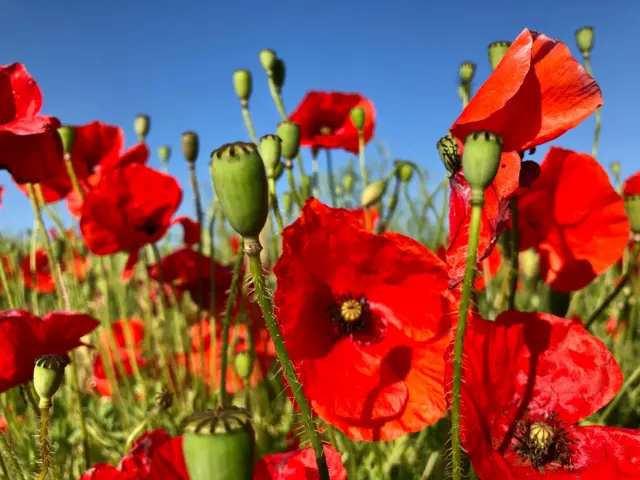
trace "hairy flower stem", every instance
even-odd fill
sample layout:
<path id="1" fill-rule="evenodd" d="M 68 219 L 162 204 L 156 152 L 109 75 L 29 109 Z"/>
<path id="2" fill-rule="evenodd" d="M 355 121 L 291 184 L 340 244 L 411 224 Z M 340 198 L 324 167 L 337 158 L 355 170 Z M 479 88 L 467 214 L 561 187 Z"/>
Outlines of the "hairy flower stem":
<path id="1" fill-rule="evenodd" d="M 228 365 L 229 330 L 231 322 L 231 318 L 236 301 L 235 297 L 239 287 L 239 283 L 241 275 L 244 258 L 243 245 L 240 245 L 240 249 L 235 259 L 232 280 L 225 310 L 225 314 L 222 327 L 222 335 L 220 375 L 220 386 L 218 402 L 222 407 L 228 406 L 228 401 L 226 389 L 226 374 Z"/>
<path id="2" fill-rule="evenodd" d="M 215 255 L 215 220 L 217 215 L 218 207 L 217 199 L 214 197 L 211 208 L 209 223 L 208 227 L 209 233 L 209 237 L 210 273 L 215 277 L 210 280 L 209 303 L 209 326 L 210 342 L 209 347 L 210 351 L 209 362 L 209 371 L 212 378 L 214 378 L 214 374 L 216 370 L 216 361 L 217 357 L 216 346 L 217 333 L 216 316 L 216 289 L 215 274 L 216 270 Z M 215 382 L 211 381 L 211 396 L 215 396 Z"/>
<path id="3" fill-rule="evenodd" d="M 285 378 L 300 410 L 302 421 L 305 427 L 315 454 L 320 480 L 330 480 L 327 463 L 321 439 L 318 433 L 317 426 L 313 418 L 311 409 L 302 389 L 300 382 L 297 377 L 294 366 L 287 351 L 276 320 L 270 295 L 267 290 L 260 257 L 260 252 L 262 248 L 258 239 L 252 239 L 244 238 L 244 250 L 248 257 L 254 288 L 255 296 L 265 319 L 265 323 L 273 343 L 278 358 L 284 373 Z"/>
<path id="4" fill-rule="evenodd" d="M 331 153 L 329 149 L 325 149 L 327 164 L 328 184 L 330 192 L 331 202 L 332 208 L 337 206 L 336 192 L 334 172 L 333 165 L 332 157 Z"/>
<path id="5" fill-rule="evenodd" d="M 479 241 L 481 215 L 484 202 L 484 191 L 477 197 L 472 191 L 467 259 L 463 282 L 459 316 L 456 329 L 454 349 L 451 407 L 452 428 L 451 433 L 452 439 L 452 467 L 454 480 L 461 480 L 463 465 L 462 460 L 460 428 L 461 416 L 461 400 L 460 396 L 462 379 L 462 363 L 464 340 L 476 267 L 477 250 Z"/>
<path id="6" fill-rule="evenodd" d="M 598 149 L 599 143 L 599 138 L 601 129 L 602 113 L 600 108 L 595 111 L 595 127 L 593 140 L 592 151 L 592 157 L 597 158 Z M 584 64 L 587 72 L 593 78 L 593 73 L 590 61 L 590 57 L 587 55 L 583 55 Z"/>
<path id="7" fill-rule="evenodd" d="M 49 468 L 49 464 L 51 453 L 51 446 L 49 438 L 49 431 L 51 400 L 43 398 L 40 401 L 40 419 L 39 442 L 41 461 L 41 467 L 40 474 L 37 476 L 38 480 L 45 480 L 50 473 Z"/>
<path id="8" fill-rule="evenodd" d="M 276 220 L 278 227 L 280 235 L 284 229 L 284 224 L 278 201 L 275 183 L 275 179 L 269 176 L 268 181 L 269 191 L 271 207 Z"/>
<path id="9" fill-rule="evenodd" d="M 17 459 L 17 458 L 12 450 L 10 445 L 4 432 L 0 432 L 0 456 L 6 459 L 9 464 L 9 469 L 14 471 L 15 477 L 21 480 L 25 480 L 24 474 Z M 8 475 L 7 478 L 11 479 L 12 477 Z"/>
<path id="10" fill-rule="evenodd" d="M 259 144 L 255 129 L 249 112 L 248 105 L 248 101 L 241 101 L 241 108 L 244 122 L 252 142 L 257 145 Z"/>
<path id="11" fill-rule="evenodd" d="M 365 155 L 365 148 L 364 131 L 359 129 L 358 134 L 359 155 L 359 159 L 363 188 L 365 188 L 368 184 L 368 175 L 366 166 Z"/>

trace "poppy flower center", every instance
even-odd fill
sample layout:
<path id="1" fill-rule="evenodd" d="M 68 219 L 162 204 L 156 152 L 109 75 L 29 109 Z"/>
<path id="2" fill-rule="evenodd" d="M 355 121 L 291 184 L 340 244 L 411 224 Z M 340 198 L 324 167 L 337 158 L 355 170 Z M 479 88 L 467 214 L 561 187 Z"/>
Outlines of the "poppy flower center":
<path id="1" fill-rule="evenodd" d="M 337 296 L 330 308 L 330 315 L 333 323 L 342 334 L 350 334 L 356 331 L 360 331 L 367 326 L 371 319 L 371 312 L 369 303 L 364 295 L 354 296 L 350 294 Z"/>
<path id="2" fill-rule="evenodd" d="M 567 437 L 568 433 L 556 413 L 552 412 L 548 415 L 544 415 L 534 421 L 528 418 L 519 421 L 516 427 L 515 437 L 517 441 L 515 448 L 516 452 L 523 461 L 529 461 L 532 467 L 538 469 L 542 474 L 547 467 L 553 470 L 563 467 L 569 470 L 573 467 L 570 445 L 572 441 Z"/>
<path id="3" fill-rule="evenodd" d="M 356 300 L 351 299 L 342 303 L 341 307 L 340 307 L 342 319 L 346 322 L 352 322 L 357 321 L 360 317 L 362 313 L 362 305 Z"/>
<path id="4" fill-rule="evenodd" d="M 319 131 L 320 135 L 330 135 L 333 133 L 333 129 L 331 127 L 327 126 L 321 126 L 318 131 Z"/>
<path id="5" fill-rule="evenodd" d="M 152 236 L 158 231 L 159 227 L 154 219 L 147 219 L 136 227 L 137 230 L 143 232 L 149 236 Z"/>

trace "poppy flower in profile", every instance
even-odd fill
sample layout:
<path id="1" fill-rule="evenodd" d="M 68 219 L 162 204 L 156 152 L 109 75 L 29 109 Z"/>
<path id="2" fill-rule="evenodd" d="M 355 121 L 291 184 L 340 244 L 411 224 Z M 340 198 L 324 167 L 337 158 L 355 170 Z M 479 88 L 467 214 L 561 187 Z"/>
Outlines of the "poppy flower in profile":
<path id="1" fill-rule="evenodd" d="M 0 66 L 0 147 L 2 154 L 0 161 L 0 169 L 8 171 L 15 181 L 23 183 L 38 183 L 56 176 L 64 168 L 62 144 L 56 129 L 60 127 L 59 119 L 49 116 L 39 115 L 43 100 L 40 88 L 21 63 Z"/>
<path id="2" fill-rule="evenodd" d="M 253 480 L 279 480 L 283 479 L 298 480 L 320 480 L 313 448 L 305 448 L 289 452 L 267 455 L 259 460 L 255 466 Z M 333 480 L 347 480 L 347 473 L 342 463 L 341 455 L 331 445 L 325 445 L 324 450 L 328 465 L 330 478 Z"/>
<path id="3" fill-rule="evenodd" d="M 373 136 L 375 124 L 375 110 L 372 102 L 361 95 L 336 92 L 309 91 L 295 111 L 290 115 L 290 121 L 297 123 L 300 127 L 300 145 L 310 147 L 316 150 L 321 148 L 328 149 L 341 149 L 353 153 L 359 153 L 358 132 L 350 118 L 351 109 L 358 107 L 364 109 L 365 114 L 364 139 L 367 144 Z"/>
<path id="4" fill-rule="evenodd" d="M 579 421 L 595 413 L 615 396 L 623 381 L 622 373 L 613 356 L 602 342 L 588 333 L 579 320 L 562 319 L 546 313 L 503 312 L 494 322 L 477 319 L 469 324 L 464 343 L 465 364 L 461 391 L 462 413 L 462 444 L 479 477 L 485 479 L 589 479 L 612 478 L 626 480 L 638 478 L 640 474 L 640 431 L 627 429 L 593 426 L 575 426 Z M 447 366 L 446 385 L 451 383 L 452 367 L 450 361 Z"/>
<path id="5" fill-rule="evenodd" d="M 541 34 L 524 29 L 515 40 L 500 63 L 474 96 L 449 130 L 461 147 L 468 134 L 480 130 L 492 131 L 503 138 L 503 153 L 498 173 L 491 186 L 486 190 L 478 251 L 478 262 L 484 260 L 491 252 L 498 237 L 508 225 L 510 218 L 509 202 L 519 186 L 522 172 L 519 153 L 555 139 L 584 120 L 603 104 L 600 88 L 595 81 L 573 57 L 565 44 Z M 448 259 L 452 287 L 457 285 L 464 276 L 470 212 L 470 188 L 466 182 L 462 171 L 452 172 L 450 200 L 450 240 Z"/>
<path id="6" fill-rule="evenodd" d="M 637 195 L 640 195 L 640 171 L 639 171 L 633 175 L 626 180 L 623 187 L 623 194 L 625 197 L 629 197 Z"/>
<path id="7" fill-rule="evenodd" d="M 274 269 L 278 283 L 275 298 L 281 330 L 306 395 L 318 416 L 356 440 L 391 440 L 407 433 L 420 430 L 443 416 L 445 407 L 443 381 L 444 355 L 456 307 L 447 289 L 446 265 L 434 254 L 410 238 L 394 233 L 375 235 L 364 230 L 357 215 L 347 210 L 330 208 L 312 198 L 305 204 L 301 217 L 283 231 L 283 252 Z"/>
<path id="8" fill-rule="evenodd" d="M 99 325 L 98 321 L 87 315 L 73 312 L 57 312 L 49 313 L 41 319 L 25 311 L 15 309 L 0 312 L 0 393 L 32 379 L 35 359 L 44 354 L 64 355 L 69 351 L 84 344 L 79 339 L 92 331 Z"/>
<path id="9" fill-rule="evenodd" d="M 518 199 L 520 250 L 536 247 L 540 256 L 540 277 L 555 290 L 567 292 L 583 288 L 620 259 L 629 241 L 629 224 L 622 199 L 611 184 L 608 174 L 592 156 L 552 146 L 543 160 L 539 177 L 529 188 L 523 189 Z"/>

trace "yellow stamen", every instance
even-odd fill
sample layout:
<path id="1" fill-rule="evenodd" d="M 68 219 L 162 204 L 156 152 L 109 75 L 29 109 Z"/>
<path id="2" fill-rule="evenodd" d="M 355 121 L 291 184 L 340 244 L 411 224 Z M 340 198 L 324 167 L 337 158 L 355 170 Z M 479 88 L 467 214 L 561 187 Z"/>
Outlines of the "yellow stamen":
<path id="1" fill-rule="evenodd" d="M 538 449 L 542 451 L 546 451 L 553 441 L 554 437 L 554 429 L 549 425 L 545 423 L 540 422 L 536 422 L 531 425 L 530 430 L 529 438 L 536 443 Z"/>
<path id="2" fill-rule="evenodd" d="M 333 131 L 330 127 L 326 126 L 322 126 L 321 128 L 320 126 L 319 133 L 322 135 L 330 135 L 334 132 Z"/>
<path id="3" fill-rule="evenodd" d="M 360 317 L 362 313 L 362 307 L 360 303 L 356 300 L 350 299 L 343 302 L 341 306 L 340 311 L 342 317 L 345 322 L 353 322 L 357 321 Z"/>

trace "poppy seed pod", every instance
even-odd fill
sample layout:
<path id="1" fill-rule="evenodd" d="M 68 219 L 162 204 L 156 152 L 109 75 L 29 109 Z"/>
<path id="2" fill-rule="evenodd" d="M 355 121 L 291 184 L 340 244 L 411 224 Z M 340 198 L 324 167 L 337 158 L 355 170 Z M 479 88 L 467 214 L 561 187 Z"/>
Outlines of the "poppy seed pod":
<path id="1" fill-rule="evenodd" d="M 253 364 L 252 357 L 250 351 L 245 350 L 240 352 L 235 356 L 234 361 L 234 367 L 236 372 L 242 379 L 247 380 L 251 376 L 253 369 Z"/>
<path id="2" fill-rule="evenodd" d="M 261 138 L 260 142 L 259 153 L 263 160 L 268 178 L 276 178 L 277 168 L 281 163 L 281 145 L 282 141 L 278 136 L 271 134 L 267 134 Z"/>
<path id="3" fill-rule="evenodd" d="M 298 154 L 300 145 L 300 128 L 298 124 L 294 122 L 286 121 L 280 123 L 277 127 L 276 134 L 281 140 L 281 156 L 286 159 L 293 159 Z"/>
<path id="4" fill-rule="evenodd" d="M 256 146 L 251 143 L 238 142 L 230 144 L 226 144 L 211 153 L 211 168 L 214 187 L 225 215 L 233 229 L 242 237 L 257 238 L 264 226 L 268 215 L 268 184 L 264 164 Z"/>
<path id="5" fill-rule="evenodd" d="M 476 68 L 476 64 L 473 62 L 467 62 L 469 61 L 461 63 L 459 71 L 460 81 L 463 85 L 467 85 L 471 83 L 475 75 Z"/>
<path id="6" fill-rule="evenodd" d="M 262 49 L 259 53 L 259 59 L 262 66 L 266 72 L 270 75 L 273 71 L 275 67 L 277 56 L 275 51 L 271 49 Z"/>
<path id="7" fill-rule="evenodd" d="M 624 202 L 626 211 L 630 224 L 631 231 L 636 235 L 640 234 L 640 195 L 631 195 L 629 196 L 625 196 Z"/>
<path id="8" fill-rule="evenodd" d="M 59 388 L 64 378 L 64 369 L 69 363 L 68 357 L 57 355 L 42 355 L 36 359 L 33 377 L 33 382 L 36 392 L 40 398 L 39 408 L 46 408 L 51 406 L 51 400 Z"/>
<path id="9" fill-rule="evenodd" d="M 61 139 L 64 153 L 67 154 L 71 152 L 75 143 L 76 136 L 76 132 L 74 127 L 70 126 L 63 126 L 58 129 L 58 133 Z"/>
<path id="10" fill-rule="evenodd" d="M 577 45 L 579 49 L 584 56 L 589 56 L 594 44 L 594 28 L 589 26 L 576 30 L 575 35 Z"/>
<path id="11" fill-rule="evenodd" d="M 345 191 L 347 194 L 351 194 L 353 190 L 355 183 L 355 177 L 353 173 L 351 172 L 347 172 L 343 177 L 342 183 Z"/>
<path id="12" fill-rule="evenodd" d="M 353 124 L 359 131 L 363 130 L 365 123 L 365 113 L 364 109 L 360 107 L 355 107 L 350 112 L 350 117 Z"/>
<path id="13" fill-rule="evenodd" d="M 610 165 L 610 169 L 614 176 L 619 177 L 621 173 L 621 166 L 620 162 L 611 162 Z"/>
<path id="14" fill-rule="evenodd" d="M 445 167 L 448 177 L 452 177 L 462 166 L 457 144 L 455 139 L 449 135 L 441 138 L 437 143 L 437 147 L 439 155 Z"/>
<path id="15" fill-rule="evenodd" d="M 241 101 L 242 102 L 248 102 L 252 92 L 252 78 L 251 74 L 248 70 L 244 69 L 238 69 L 233 74 L 233 83 L 236 94 Z"/>
<path id="16" fill-rule="evenodd" d="M 182 134 L 182 153 L 186 160 L 190 163 L 194 163 L 198 157 L 199 151 L 199 138 L 196 133 L 191 131 L 187 131 Z"/>
<path id="17" fill-rule="evenodd" d="M 272 72 L 272 79 L 279 93 L 280 92 L 285 83 L 286 73 L 285 62 L 281 59 L 277 58 Z"/>
<path id="18" fill-rule="evenodd" d="M 167 145 L 163 145 L 158 148 L 158 156 L 163 163 L 168 163 L 169 160 L 171 155 L 171 147 Z"/>
<path id="19" fill-rule="evenodd" d="M 484 190 L 491 184 L 497 173 L 500 165 L 500 159 L 502 151 L 502 138 L 498 135 L 488 131 L 477 131 L 471 133 L 466 137 L 462 157 L 462 165 L 465 179 L 470 186 L 472 191 L 472 201 L 474 197 L 484 196 Z"/>
<path id="20" fill-rule="evenodd" d="M 414 171 L 414 166 L 409 162 L 399 160 L 395 162 L 398 164 L 397 175 L 402 182 L 407 183 L 412 179 Z"/>
<path id="21" fill-rule="evenodd" d="M 508 41 L 497 41 L 490 44 L 488 48 L 489 59 L 492 69 L 495 70 L 497 66 L 500 62 L 508 50 L 512 43 Z"/>
<path id="22" fill-rule="evenodd" d="M 150 130 L 150 117 L 144 114 L 140 114 L 135 118 L 134 125 L 134 130 L 136 134 L 140 139 L 144 140 L 147 136 Z"/>
<path id="23" fill-rule="evenodd" d="M 250 414 L 248 410 L 234 407 L 224 409 L 195 413 L 184 420 L 182 426 L 184 432 L 182 446 L 183 454 L 190 480 L 251 480 L 253 475 L 254 455 L 254 433 L 250 423 Z"/>
<path id="24" fill-rule="evenodd" d="M 365 187 L 362 193 L 361 200 L 361 206 L 366 208 L 371 206 L 377 203 L 381 200 L 385 193 L 387 188 L 387 182 L 384 180 L 378 180 L 371 183 Z"/>

